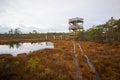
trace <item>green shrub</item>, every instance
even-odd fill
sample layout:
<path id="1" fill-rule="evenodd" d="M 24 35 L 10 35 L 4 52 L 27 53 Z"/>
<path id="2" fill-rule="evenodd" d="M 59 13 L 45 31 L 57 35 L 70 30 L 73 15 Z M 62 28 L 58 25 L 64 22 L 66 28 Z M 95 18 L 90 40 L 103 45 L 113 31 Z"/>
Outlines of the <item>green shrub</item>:
<path id="1" fill-rule="evenodd" d="M 31 58 L 27 61 L 26 68 L 26 69 L 31 71 L 32 70 L 38 68 L 40 68 L 40 64 L 38 63 L 40 63 L 40 59 L 37 57 L 33 57 L 35 58 Z"/>
<path id="2" fill-rule="evenodd" d="M 17 65 L 21 63 L 19 61 L 15 61 L 15 62 L 13 63 Z"/>

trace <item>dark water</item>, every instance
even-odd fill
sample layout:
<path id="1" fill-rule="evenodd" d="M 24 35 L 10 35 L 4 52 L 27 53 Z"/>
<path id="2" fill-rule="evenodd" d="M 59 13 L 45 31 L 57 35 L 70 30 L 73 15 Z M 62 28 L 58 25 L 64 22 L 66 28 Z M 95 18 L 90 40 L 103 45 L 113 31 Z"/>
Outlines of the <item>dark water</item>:
<path id="1" fill-rule="evenodd" d="M 0 54 L 13 54 L 11 55 L 15 56 L 19 53 L 29 53 L 29 52 L 41 49 L 50 48 L 54 48 L 54 43 L 50 42 L 42 42 L 38 43 L 21 43 L 6 45 L 0 45 Z"/>

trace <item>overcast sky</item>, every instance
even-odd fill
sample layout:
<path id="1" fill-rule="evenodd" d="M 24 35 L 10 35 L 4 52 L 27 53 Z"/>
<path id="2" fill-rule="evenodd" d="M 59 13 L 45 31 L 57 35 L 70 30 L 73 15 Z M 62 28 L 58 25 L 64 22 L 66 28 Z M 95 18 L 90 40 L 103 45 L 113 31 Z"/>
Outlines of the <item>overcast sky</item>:
<path id="1" fill-rule="evenodd" d="M 84 18 L 84 29 L 88 29 L 89 28 L 93 26 L 91 25 L 96 25 L 104 23 L 113 16 L 113 17 L 117 19 L 120 18 L 120 0 L 0 0 L 0 33 L 7 32 L 8 32 L 9 29 L 19 27 L 22 31 L 23 32 L 30 32 L 35 29 L 36 30 L 39 32 L 61 32 L 68 32 L 68 26 L 69 28 L 68 21 L 71 18 L 77 17 Z"/>

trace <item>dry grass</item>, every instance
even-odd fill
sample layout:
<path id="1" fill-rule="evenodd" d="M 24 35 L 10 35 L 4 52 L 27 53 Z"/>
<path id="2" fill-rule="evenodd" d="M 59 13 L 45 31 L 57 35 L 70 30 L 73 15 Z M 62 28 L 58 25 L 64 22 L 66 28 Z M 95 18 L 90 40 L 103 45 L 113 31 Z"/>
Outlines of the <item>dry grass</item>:
<path id="1" fill-rule="evenodd" d="M 46 49 L 44 50 L 36 51 L 29 54 L 25 57 L 24 58 L 16 57 L 9 58 L 5 58 L 4 63 L 2 60 L 1 62 L 0 73 L 1 71 L 0 78 L 3 79 L 20 80 L 22 79 L 23 80 L 41 80 L 39 79 L 46 80 L 76 80 L 76 70 L 75 72 L 76 68 L 73 60 L 73 55 L 71 54 L 66 53 L 59 49 Z M 7 72 L 4 72 L 5 71 Z"/>
<path id="2" fill-rule="evenodd" d="M 120 78 L 120 48 L 116 48 L 114 45 L 114 47 L 106 44 L 100 44 L 92 42 L 81 42 L 81 44 L 85 52 L 90 58 L 92 62 L 95 66 L 96 70 L 100 73 L 102 80 L 119 80 Z"/>
<path id="3" fill-rule="evenodd" d="M 35 51 L 29 54 L 25 57 L 21 58 L 22 57 L 16 57 L 0 58 L 0 65 L 1 63 L 0 70 L 0 78 L 7 78 L 13 80 L 20 80 L 18 79 L 25 80 L 34 80 L 32 79 L 41 80 L 39 79 L 46 80 L 76 80 L 76 67 L 74 61 L 73 45 L 71 41 L 69 40 L 55 40 L 51 41 L 49 40 L 50 42 L 54 42 L 55 46 L 55 49 L 48 49 Z M 103 80 L 119 80 L 120 78 L 120 48 L 118 48 L 105 44 L 101 44 L 93 42 L 85 41 L 76 41 L 76 43 L 80 43 L 84 51 L 88 56 L 94 65 L 96 69 L 100 75 L 102 79 Z M 81 53 L 79 48 L 77 44 L 76 45 L 76 53 L 78 54 L 79 64 L 82 74 L 83 79 L 86 80 L 95 80 L 95 78 L 94 74 L 90 68 L 89 67 L 84 56 Z M 42 42 L 42 40 L 30 39 L 26 40 L 20 40 L 17 42 Z M 4 45 L 4 40 L 3 43 Z M 9 41 L 8 43 L 10 43 Z"/>

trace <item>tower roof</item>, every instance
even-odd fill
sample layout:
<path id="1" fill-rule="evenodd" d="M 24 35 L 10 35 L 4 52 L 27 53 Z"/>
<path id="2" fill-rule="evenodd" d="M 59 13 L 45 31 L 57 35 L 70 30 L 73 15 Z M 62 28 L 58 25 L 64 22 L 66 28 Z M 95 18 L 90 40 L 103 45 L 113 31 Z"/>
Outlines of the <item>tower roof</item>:
<path id="1" fill-rule="evenodd" d="M 76 17 L 76 18 L 69 19 L 69 23 L 79 22 L 78 23 L 80 22 L 83 23 L 83 18 Z"/>

